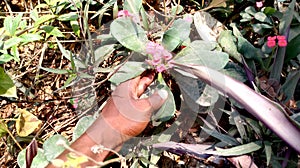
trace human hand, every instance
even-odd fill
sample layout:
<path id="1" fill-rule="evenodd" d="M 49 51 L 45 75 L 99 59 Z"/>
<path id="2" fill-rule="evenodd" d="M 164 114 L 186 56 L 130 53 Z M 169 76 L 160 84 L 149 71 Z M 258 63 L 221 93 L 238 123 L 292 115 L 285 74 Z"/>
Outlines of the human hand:
<path id="1" fill-rule="evenodd" d="M 107 103 L 103 109 L 99 118 L 89 129 L 86 133 L 97 143 L 103 143 L 104 139 L 103 140 L 103 136 L 118 143 L 122 143 L 132 137 L 139 135 L 146 127 L 150 120 L 152 113 L 159 109 L 164 103 L 168 96 L 167 91 L 163 90 L 159 90 L 147 98 L 139 99 L 146 89 L 152 82 L 154 79 L 155 75 L 153 72 L 147 74 L 125 82 L 119 85 L 112 94 L 111 98 L 107 102 Z M 112 131 L 105 130 L 105 135 L 101 135 L 103 131 L 99 129 L 108 129 Z"/>

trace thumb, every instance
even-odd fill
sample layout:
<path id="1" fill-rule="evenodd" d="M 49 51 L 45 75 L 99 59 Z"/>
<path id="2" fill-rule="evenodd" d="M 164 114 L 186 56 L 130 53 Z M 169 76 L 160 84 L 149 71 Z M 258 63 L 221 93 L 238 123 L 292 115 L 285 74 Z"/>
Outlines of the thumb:
<path id="1" fill-rule="evenodd" d="M 164 103 L 168 97 L 168 92 L 166 90 L 162 89 L 160 89 L 150 96 L 149 97 L 148 99 L 152 107 L 153 111 L 155 111 L 159 109 Z"/>

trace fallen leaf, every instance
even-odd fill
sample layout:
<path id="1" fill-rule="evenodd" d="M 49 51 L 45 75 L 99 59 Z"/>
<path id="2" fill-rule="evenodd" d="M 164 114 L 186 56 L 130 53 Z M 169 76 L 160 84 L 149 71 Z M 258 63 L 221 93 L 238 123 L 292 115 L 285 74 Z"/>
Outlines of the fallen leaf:
<path id="1" fill-rule="evenodd" d="M 22 136 L 27 136 L 32 133 L 37 129 L 39 128 L 42 123 L 43 122 L 36 117 L 36 116 L 24 109 L 18 109 L 19 115 L 19 116 L 16 122 L 16 127 L 17 133 L 18 135 L 24 137 Z"/>

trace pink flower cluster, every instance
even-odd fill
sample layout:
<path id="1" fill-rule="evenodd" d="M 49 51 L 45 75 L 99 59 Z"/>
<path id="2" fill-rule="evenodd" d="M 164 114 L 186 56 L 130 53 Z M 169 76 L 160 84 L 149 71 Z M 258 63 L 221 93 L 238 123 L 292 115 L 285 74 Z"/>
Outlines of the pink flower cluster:
<path id="1" fill-rule="evenodd" d="M 164 48 L 163 46 L 157 43 L 150 41 L 146 46 L 146 53 L 149 54 L 152 59 L 146 60 L 147 63 L 155 68 L 157 72 L 162 72 L 166 70 L 167 69 L 172 67 L 172 57 L 173 57 L 171 53 L 165 49 Z"/>
<path id="2" fill-rule="evenodd" d="M 120 10 L 118 13 L 118 17 L 132 17 L 133 15 L 127 10 Z"/>
<path id="3" fill-rule="evenodd" d="M 261 1 L 257 1 L 256 3 L 256 7 L 259 8 L 263 7 L 263 2 Z"/>
<path id="4" fill-rule="evenodd" d="M 287 41 L 285 36 L 269 36 L 267 39 L 267 46 L 270 48 L 274 48 L 272 47 L 276 46 L 276 38 L 278 42 L 278 46 L 283 47 L 287 46 Z"/>

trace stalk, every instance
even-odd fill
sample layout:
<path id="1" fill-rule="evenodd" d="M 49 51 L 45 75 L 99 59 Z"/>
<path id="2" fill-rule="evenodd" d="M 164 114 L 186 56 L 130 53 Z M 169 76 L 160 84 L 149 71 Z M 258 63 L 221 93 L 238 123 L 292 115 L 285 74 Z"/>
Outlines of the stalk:
<path id="1" fill-rule="evenodd" d="M 174 63 L 175 67 L 192 74 L 213 87 L 218 90 L 222 92 L 226 95 L 232 98 L 243 106 L 246 110 L 263 123 L 276 134 L 291 147 L 299 153 L 300 153 L 300 142 L 299 144 L 300 136 L 300 129 L 287 117 L 283 108 L 278 104 L 272 101 L 266 97 L 255 92 L 244 84 L 236 80 L 217 71 L 204 66 L 185 65 L 177 63 Z"/>

